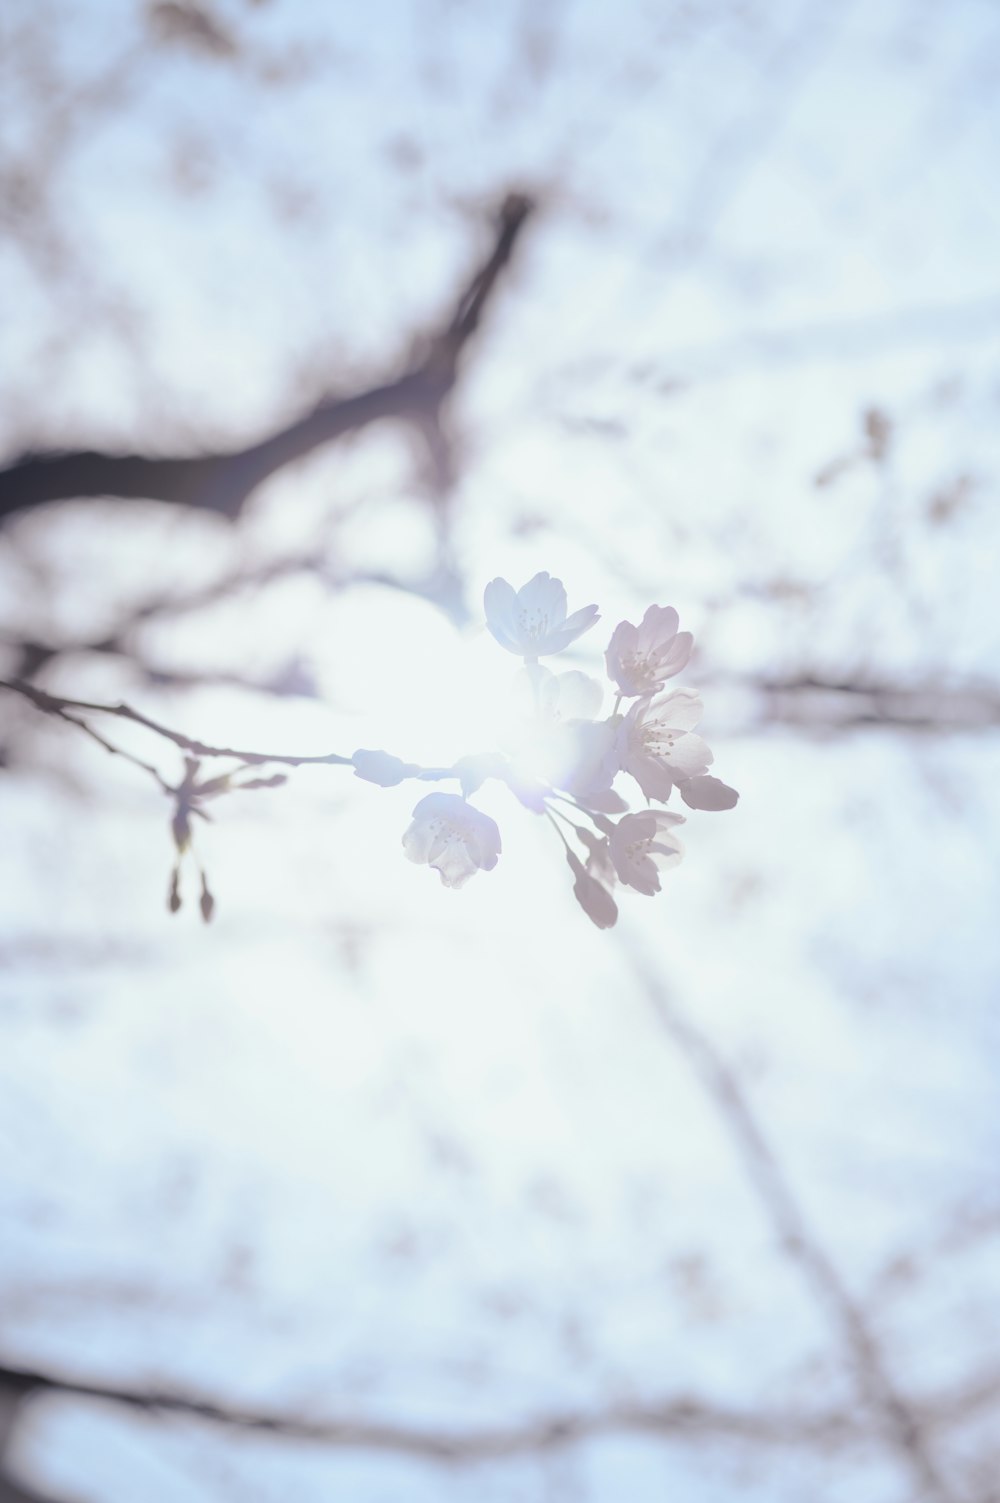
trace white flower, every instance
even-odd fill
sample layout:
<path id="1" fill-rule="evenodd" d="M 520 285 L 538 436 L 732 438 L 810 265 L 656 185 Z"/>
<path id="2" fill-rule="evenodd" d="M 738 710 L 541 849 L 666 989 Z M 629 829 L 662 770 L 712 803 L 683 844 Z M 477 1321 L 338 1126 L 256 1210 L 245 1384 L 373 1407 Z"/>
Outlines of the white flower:
<path id="1" fill-rule="evenodd" d="M 674 866 L 682 859 L 683 848 L 679 840 L 669 832 L 672 826 L 684 822 L 684 817 L 665 810 L 650 810 L 625 815 L 613 829 L 609 837 L 610 853 L 618 876 L 623 883 L 646 895 L 652 895 L 660 890 L 659 870 Z"/>
<path id="2" fill-rule="evenodd" d="M 597 718 L 606 692 L 599 681 L 576 669 L 556 674 L 536 664 L 521 670 L 518 676 L 522 686 L 520 690 L 523 703 L 527 692 L 533 694 L 537 717 L 560 721 Z"/>
<path id="3" fill-rule="evenodd" d="M 647 696 L 663 688 L 666 680 L 682 670 L 689 660 L 693 645 L 691 632 L 678 632 L 678 614 L 674 608 L 651 605 L 647 610 L 639 627 L 624 621 L 616 627 L 605 655 L 609 677 L 616 683 L 623 697 Z"/>
<path id="4" fill-rule="evenodd" d="M 579 795 L 608 789 L 619 768 L 617 745 L 621 718 L 599 721 L 590 718 L 598 712 L 605 692 L 600 684 L 578 670 L 556 675 L 536 663 L 520 671 L 516 687 L 522 718 L 506 739 L 513 758 L 516 775 L 523 783 L 541 779 L 551 787 L 558 787 Z"/>
<path id="5" fill-rule="evenodd" d="M 484 607 L 489 630 L 502 647 L 530 660 L 560 652 L 585 631 L 599 618 L 597 605 L 588 605 L 567 618 L 567 598 L 561 581 L 542 571 L 518 591 L 502 578 L 495 579 L 485 588 Z"/>
<path id="6" fill-rule="evenodd" d="M 403 836 L 402 842 L 409 860 L 428 864 L 439 872 L 444 886 L 459 888 L 479 869 L 490 870 L 496 865 L 501 849 L 500 831 L 493 820 L 457 795 L 435 791 L 421 799 L 413 810 L 413 822 Z"/>
<path id="7" fill-rule="evenodd" d="M 675 783 L 681 784 L 704 773 L 714 759 L 706 741 L 690 732 L 700 719 L 703 706 L 695 691 L 681 688 L 654 699 L 636 701 L 625 718 L 622 737 L 621 768 L 635 777 L 645 797 L 666 802 Z"/>
<path id="8" fill-rule="evenodd" d="M 562 776 L 554 784 L 577 797 L 585 806 L 601 807 L 603 795 L 609 791 L 621 764 L 622 723 L 619 716 L 601 721 L 570 720 L 561 729 L 563 736 Z"/>

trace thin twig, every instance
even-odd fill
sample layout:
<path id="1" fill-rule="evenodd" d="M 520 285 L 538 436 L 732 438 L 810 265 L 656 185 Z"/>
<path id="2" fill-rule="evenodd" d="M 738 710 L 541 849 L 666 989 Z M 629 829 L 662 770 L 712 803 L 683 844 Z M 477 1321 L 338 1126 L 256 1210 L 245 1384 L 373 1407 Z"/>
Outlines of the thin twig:
<path id="1" fill-rule="evenodd" d="M 232 758 L 245 765 L 279 764 L 293 767 L 330 764 L 352 765 L 352 759 L 336 753 L 312 756 L 266 753 L 210 745 L 165 726 L 124 703 L 108 704 L 54 696 L 20 680 L 0 680 L 0 687 L 22 695 L 43 712 L 72 720 L 109 750 L 125 755 L 105 742 L 83 722 L 66 715 L 66 711 L 107 714 L 136 724 L 169 741 L 186 753 L 199 758 Z"/>
<path id="2" fill-rule="evenodd" d="M 54 709 L 50 712 L 68 723 L 76 726 L 111 755 L 119 757 L 151 775 L 162 791 L 169 794 L 174 791 L 155 766 L 111 742 L 99 733 L 84 720 L 71 714 L 66 710 Z"/>

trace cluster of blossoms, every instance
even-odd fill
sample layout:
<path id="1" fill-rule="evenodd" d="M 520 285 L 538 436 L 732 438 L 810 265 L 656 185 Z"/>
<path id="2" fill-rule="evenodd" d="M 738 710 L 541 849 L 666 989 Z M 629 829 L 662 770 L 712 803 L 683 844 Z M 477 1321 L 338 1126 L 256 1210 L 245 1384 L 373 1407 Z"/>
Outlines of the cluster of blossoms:
<path id="1" fill-rule="evenodd" d="M 525 807 L 548 818 L 561 838 L 573 877 L 575 897 L 597 927 L 614 925 L 619 913 L 612 892 L 618 884 L 649 896 L 660 890 L 660 872 L 679 863 L 684 851 L 675 831 L 686 816 L 664 807 L 675 788 L 689 809 L 718 811 L 734 807 L 738 794 L 707 771 L 714 759 L 706 742 L 694 732 L 704 707 L 693 689 L 665 686 L 688 664 L 693 644 L 690 632 L 681 632 L 675 609 L 651 605 L 638 626 L 624 620 L 615 628 L 604 656 L 615 699 L 611 715 L 600 716 L 606 690 L 599 682 L 576 670 L 556 675 L 538 661 L 563 651 L 599 620 L 594 604 L 567 616 L 567 598 L 561 581 L 541 572 L 518 591 L 500 577 L 487 586 L 483 600 L 488 628 L 500 646 L 523 659 L 520 684 L 523 711 L 501 752 L 465 757 L 448 769 L 421 769 L 382 752 L 358 750 L 352 759 L 358 776 L 387 787 L 409 777 L 457 780 L 462 793 L 432 792 L 418 802 L 402 842 L 409 858 L 437 869 L 445 886 L 460 887 L 477 871 L 495 868 L 501 852 L 501 836 L 495 821 L 468 801 L 488 777 L 503 781 Z M 614 783 L 621 773 L 633 778 L 648 806 L 633 813 Z"/>

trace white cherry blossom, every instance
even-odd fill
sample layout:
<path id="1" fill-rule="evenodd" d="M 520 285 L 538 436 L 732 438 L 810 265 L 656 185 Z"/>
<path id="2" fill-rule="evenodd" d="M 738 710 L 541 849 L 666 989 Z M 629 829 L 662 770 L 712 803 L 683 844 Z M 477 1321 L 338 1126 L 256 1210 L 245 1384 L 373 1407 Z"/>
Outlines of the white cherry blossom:
<path id="1" fill-rule="evenodd" d="M 575 796 L 584 806 L 601 807 L 621 766 L 622 723 L 619 716 L 600 721 L 571 720 L 562 727 L 563 743 L 562 774 L 556 785 Z"/>
<path id="2" fill-rule="evenodd" d="M 537 663 L 519 672 L 515 688 L 521 714 L 506 740 L 516 773 L 522 781 L 542 780 L 545 784 L 581 795 L 606 791 L 618 770 L 617 738 L 620 719 L 596 721 L 605 692 L 599 682 L 576 670 L 556 675 Z"/>
<path id="3" fill-rule="evenodd" d="M 667 801 L 674 785 L 703 774 L 714 759 L 706 741 L 690 732 L 701 718 L 703 705 L 694 690 L 679 688 L 653 699 L 638 700 L 631 708 L 622 727 L 621 768 L 635 778 L 646 798 Z"/>
<path id="4" fill-rule="evenodd" d="M 489 870 L 496 866 L 501 850 L 500 833 L 495 821 L 457 795 L 434 791 L 419 801 L 413 811 L 413 822 L 403 836 L 402 842 L 409 860 L 428 864 L 439 872 L 443 885 L 459 889 L 478 869 Z"/>
<path id="5" fill-rule="evenodd" d="M 590 604 L 567 618 L 567 598 L 562 582 L 541 571 L 516 593 L 508 581 L 498 577 L 487 586 L 483 597 L 488 628 L 498 643 L 509 651 L 530 660 L 560 652 L 598 620 L 598 607 Z"/>
<path id="6" fill-rule="evenodd" d="M 652 605 L 647 609 L 639 627 L 625 620 L 616 627 L 605 655 L 608 675 L 617 686 L 622 697 L 647 696 L 663 688 L 666 680 L 682 670 L 689 660 L 693 645 L 692 633 L 678 631 L 679 618 L 675 608 Z"/>
<path id="7" fill-rule="evenodd" d="M 576 669 L 556 674 L 538 663 L 532 663 L 517 672 L 513 681 L 510 702 L 511 712 L 521 726 L 572 719 L 594 719 L 599 714 L 606 692 L 600 681 Z"/>
<path id="8" fill-rule="evenodd" d="M 648 810 L 625 815 L 614 827 L 609 838 L 610 855 L 618 876 L 622 883 L 646 895 L 653 895 L 660 890 L 659 872 L 679 863 L 683 855 L 683 847 L 671 830 L 673 826 L 684 822 L 684 816 L 664 810 Z"/>

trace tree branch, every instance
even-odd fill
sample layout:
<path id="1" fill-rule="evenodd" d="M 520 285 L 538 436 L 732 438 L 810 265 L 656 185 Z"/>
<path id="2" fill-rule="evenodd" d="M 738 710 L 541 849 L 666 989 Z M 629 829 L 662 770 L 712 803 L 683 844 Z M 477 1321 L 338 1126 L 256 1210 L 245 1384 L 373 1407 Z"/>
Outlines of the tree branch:
<path id="1" fill-rule="evenodd" d="M 871 1443 L 874 1432 L 861 1414 L 834 1408 L 803 1410 L 733 1407 L 684 1394 L 658 1402 L 634 1402 L 582 1411 L 566 1411 L 520 1424 L 454 1430 L 371 1420 L 307 1419 L 293 1413 L 243 1408 L 181 1392 L 89 1381 L 20 1366 L 0 1365 L 0 1392 L 12 1392 L 20 1403 L 45 1394 L 108 1403 L 153 1415 L 175 1415 L 227 1429 L 349 1449 L 389 1452 L 453 1466 L 561 1450 L 599 1436 L 628 1433 L 684 1443 L 729 1441 L 763 1447 L 822 1447 Z M 998 1376 L 992 1372 L 971 1386 L 923 1401 L 916 1412 L 921 1423 L 931 1427 L 961 1422 L 972 1412 L 995 1401 Z"/>
<path id="2" fill-rule="evenodd" d="M 1000 688 L 986 681 L 948 682 L 941 686 L 896 684 L 860 677 L 856 679 L 829 678 L 808 671 L 797 675 L 752 678 L 744 682 L 764 696 L 766 721 L 829 730 L 887 726 L 912 732 L 938 733 L 988 730 L 1000 724 Z"/>
<path id="3" fill-rule="evenodd" d="M 96 497 L 143 498 L 212 511 L 231 520 L 239 516 L 249 495 L 270 475 L 337 438 L 387 417 L 407 420 L 439 437 L 439 413 L 455 384 L 461 354 L 478 329 L 487 302 L 514 251 L 518 237 L 534 205 L 525 195 L 511 194 L 500 208 L 493 249 L 460 295 L 450 320 L 422 356 L 398 377 L 351 395 L 331 398 L 257 444 L 245 448 L 191 456 L 164 457 L 85 451 L 25 455 L 0 472 L 0 518 L 53 500 Z"/>
<path id="4" fill-rule="evenodd" d="M 601 1434 L 632 1432 L 680 1440 L 721 1439 L 771 1446 L 825 1444 L 870 1438 L 852 1416 L 834 1410 L 807 1412 L 741 1409 L 683 1396 L 657 1404 L 629 1404 L 582 1412 L 567 1412 L 519 1425 L 453 1431 L 376 1421 L 302 1418 L 293 1414 L 243 1409 L 180 1393 L 84 1381 L 18 1367 L 0 1366 L 0 1386 L 14 1384 L 25 1398 L 49 1394 L 109 1402 L 153 1414 L 174 1414 L 231 1429 L 263 1433 L 290 1440 L 309 1441 L 347 1448 L 394 1452 L 444 1463 L 471 1463 L 521 1454 L 561 1449 Z"/>

